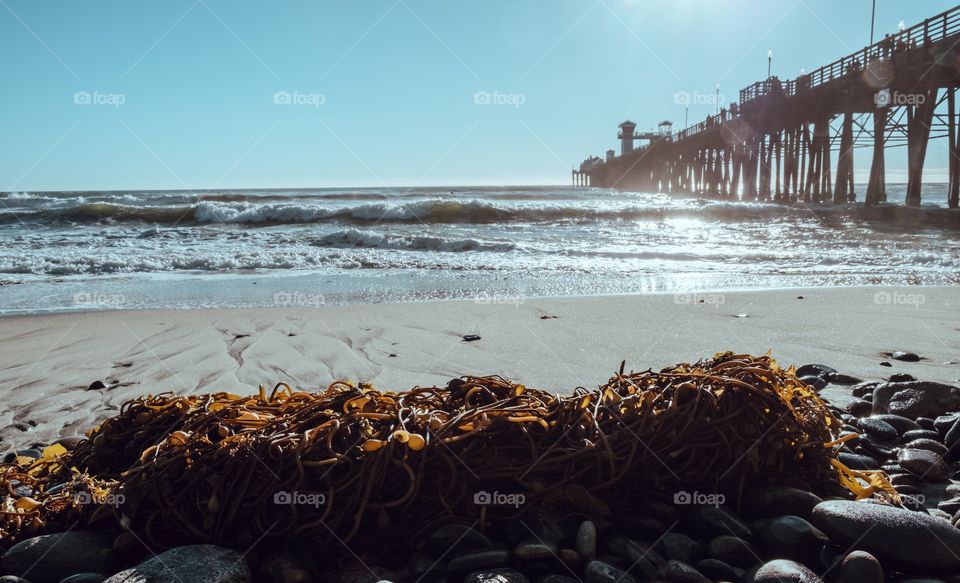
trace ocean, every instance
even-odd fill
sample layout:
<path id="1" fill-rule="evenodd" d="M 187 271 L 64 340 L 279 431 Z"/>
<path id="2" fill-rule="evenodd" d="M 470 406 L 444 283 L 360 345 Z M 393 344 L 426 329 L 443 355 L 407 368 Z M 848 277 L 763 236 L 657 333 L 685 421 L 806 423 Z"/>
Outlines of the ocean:
<path id="1" fill-rule="evenodd" d="M 189 308 L 322 305 L 333 303 L 398 302 L 444 298 L 507 303 L 522 297 L 636 293 L 692 293 L 697 291 L 807 286 L 934 284 L 960 283 L 960 213 L 930 209 L 932 220 L 913 218 L 896 220 L 865 215 L 854 207 L 761 204 L 674 197 L 661 194 L 554 186 L 548 187 L 483 187 L 177 191 L 49 192 L 0 192 L 0 314 L 123 308 Z M 945 185 L 925 185 L 923 199 L 928 207 L 946 206 Z M 903 201 L 904 185 L 890 185 L 890 203 Z"/>

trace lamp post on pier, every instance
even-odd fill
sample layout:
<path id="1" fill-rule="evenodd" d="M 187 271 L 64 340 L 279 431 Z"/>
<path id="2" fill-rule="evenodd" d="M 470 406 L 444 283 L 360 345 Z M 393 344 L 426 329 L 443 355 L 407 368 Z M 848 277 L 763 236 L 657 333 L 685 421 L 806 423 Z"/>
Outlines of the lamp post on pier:
<path id="1" fill-rule="evenodd" d="M 772 75 L 772 60 L 773 56 L 772 49 L 771 49 L 769 50 L 768 51 L 768 80 Z"/>
<path id="2" fill-rule="evenodd" d="M 872 5 L 871 19 L 870 36 L 870 41 L 869 45 L 872 46 L 874 43 L 874 28 L 875 18 L 876 0 L 873 0 Z"/>

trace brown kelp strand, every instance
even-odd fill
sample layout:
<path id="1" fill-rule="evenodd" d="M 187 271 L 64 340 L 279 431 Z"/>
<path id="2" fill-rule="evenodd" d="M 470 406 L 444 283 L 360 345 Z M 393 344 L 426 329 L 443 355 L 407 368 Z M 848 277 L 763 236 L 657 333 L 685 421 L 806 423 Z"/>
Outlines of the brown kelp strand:
<path id="1" fill-rule="evenodd" d="M 297 391 L 282 383 L 249 398 L 226 393 L 180 397 L 169 394 L 144 397 L 125 403 L 118 415 L 105 421 L 71 452 L 52 450 L 38 460 L 19 459 L 0 468 L 4 496 L 0 532 L 7 541 L 79 520 L 95 524 L 117 521 L 154 545 L 165 546 L 189 540 L 241 545 L 269 537 L 308 536 L 330 541 L 370 543 L 413 539 L 446 520 L 486 525 L 549 505 L 602 514 L 624 501 L 688 490 L 722 493 L 735 501 L 746 484 L 761 480 L 842 486 L 858 497 L 896 495 L 882 474 L 849 470 L 836 459 L 840 423 L 816 392 L 770 358 L 724 353 L 694 364 L 681 364 L 658 372 L 618 373 L 597 389 L 578 388 L 564 397 L 493 376 L 453 379 L 445 388 L 419 387 L 403 392 L 379 391 L 368 385 L 336 382 L 320 393 Z"/>

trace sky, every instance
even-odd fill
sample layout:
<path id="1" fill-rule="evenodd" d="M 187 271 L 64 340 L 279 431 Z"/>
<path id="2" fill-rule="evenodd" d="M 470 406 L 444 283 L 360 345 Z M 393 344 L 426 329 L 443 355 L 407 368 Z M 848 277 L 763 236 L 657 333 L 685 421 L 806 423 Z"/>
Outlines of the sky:
<path id="1" fill-rule="evenodd" d="M 869 41 L 871 0 L 487 0 L 469 3 L 446 0 L 279 0 L 166 0 L 159 2 L 120 0 L 0 0 L 0 125 L 0 191 L 249 188 L 538 184 L 568 184 L 570 169 L 586 157 L 615 147 L 617 124 L 629 117 L 645 130 L 667 117 L 682 127 L 686 99 L 691 125 L 714 111 L 717 84 L 723 104 L 736 101 L 740 88 L 766 77 L 768 49 L 773 51 L 772 74 L 788 79 L 862 48 Z M 895 31 L 901 18 L 909 25 L 953 7 L 947 0 L 876 0 L 876 37 Z M 946 165 L 946 146 L 938 142 L 928 150 L 928 177 L 936 177 Z M 886 162 L 893 178 L 905 168 L 905 153 L 892 153 Z M 867 174 L 870 150 L 858 150 L 858 178 Z"/>

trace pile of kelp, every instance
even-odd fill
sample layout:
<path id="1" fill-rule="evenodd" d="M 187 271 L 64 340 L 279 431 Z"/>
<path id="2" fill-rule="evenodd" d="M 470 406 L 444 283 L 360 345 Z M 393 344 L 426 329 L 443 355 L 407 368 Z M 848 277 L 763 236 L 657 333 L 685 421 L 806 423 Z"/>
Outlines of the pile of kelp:
<path id="1" fill-rule="evenodd" d="M 264 538 L 303 535 L 323 540 L 375 544 L 385 539 L 414 540 L 445 520 L 460 519 L 485 525 L 554 503 L 601 515 L 645 497 L 687 491 L 721 493 L 734 502 L 745 485 L 763 481 L 848 488 L 856 496 L 895 494 L 882 474 L 850 471 L 835 459 L 840 423 L 815 391 L 770 358 L 723 353 L 711 359 L 654 372 L 618 373 L 597 390 L 578 389 L 563 397 L 493 377 L 468 377 L 452 380 L 447 386 L 388 392 L 337 381 L 320 393 L 294 391 L 284 383 L 249 398 L 223 393 L 183 397 L 168 394 L 142 397 L 124 404 L 119 414 L 106 420 L 70 453 L 54 445 L 40 460 L 21 458 L 0 467 L 2 494 L 0 534 L 7 542 L 42 532 L 61 530 L 74 523 L 122 525 L 160 548 L 191 540 L 243 546 Z"/>

